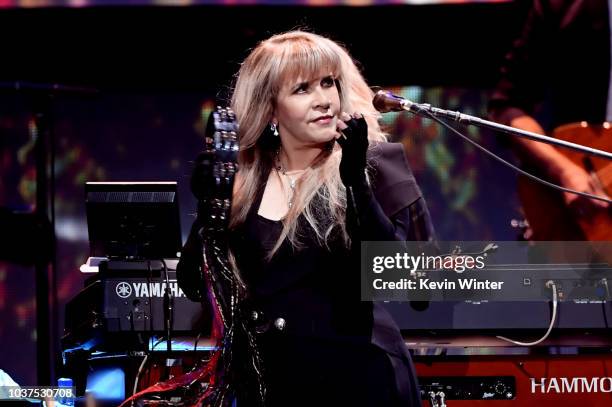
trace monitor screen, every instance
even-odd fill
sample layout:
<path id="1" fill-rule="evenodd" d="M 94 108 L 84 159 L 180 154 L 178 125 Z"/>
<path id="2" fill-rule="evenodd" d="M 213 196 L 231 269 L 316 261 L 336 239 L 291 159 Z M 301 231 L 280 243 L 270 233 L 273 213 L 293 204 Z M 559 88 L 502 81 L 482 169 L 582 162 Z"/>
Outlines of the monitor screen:
<path id="1" fill-rule="evenodd" d="M 91 256 L 101 256 L 116 259 L 151 259 L 176 258 L 181 248 L 181 238 L 177 186 L 177 182 L 87 182 L 85 190 L 87 219 Z"/>

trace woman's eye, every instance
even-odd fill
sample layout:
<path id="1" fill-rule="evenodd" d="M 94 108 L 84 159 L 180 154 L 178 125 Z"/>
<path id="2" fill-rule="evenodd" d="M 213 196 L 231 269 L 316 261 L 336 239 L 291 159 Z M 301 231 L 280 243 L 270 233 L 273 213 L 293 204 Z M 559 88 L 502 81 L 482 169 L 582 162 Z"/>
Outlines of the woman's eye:
<path id="1" fill-rule="evenodd" d="M 323 78 L 321 82 L 322 86 L 329 87 L 335 86 L 334 85 L 334 81 L 333 77 L 330 76 L 328 77 Z"/>
<path id="2" fill-rule="evenodd" d="M 308 89 L 308 84 L 306 83 L 302 83 L 304 84 L 301 84 L 296 88 L 295 93 L 303 93 L 307 91 Z"/>

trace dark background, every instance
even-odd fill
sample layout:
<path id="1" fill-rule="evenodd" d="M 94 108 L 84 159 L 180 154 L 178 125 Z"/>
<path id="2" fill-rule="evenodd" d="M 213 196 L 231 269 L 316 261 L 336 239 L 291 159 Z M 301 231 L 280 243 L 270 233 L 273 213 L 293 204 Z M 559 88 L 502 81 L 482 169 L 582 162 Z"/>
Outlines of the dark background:
<path id="1" fill-rule="evenodd" d="M 94 85 L 106 90 L 136 90 L 159 91 L 196 90 L 213 91 L 231 79 L 239 63 L 256 43 L 272 34 L 300 27 L 309 28 L 320 34 L 327 35 L 345 44 L 357 60 L 362 62 L 367 79 L 372 83 L 383 83 L 483 87 L 494 85 L 500 60 L 520 27 L 528 2 L 407 6 L 340 7 L 256 6 L 143 7 L 139 8 L 109 7 L 38 9 L 13 9 L 0 11 L 0 35 L 4 38 L 2 50 L 2 80 L 18 79 Z"/>

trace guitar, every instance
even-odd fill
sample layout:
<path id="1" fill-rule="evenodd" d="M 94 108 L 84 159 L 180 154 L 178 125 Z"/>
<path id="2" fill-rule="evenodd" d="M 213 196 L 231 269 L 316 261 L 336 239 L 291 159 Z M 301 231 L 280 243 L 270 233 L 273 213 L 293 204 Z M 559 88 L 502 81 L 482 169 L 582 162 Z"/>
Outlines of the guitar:
<path id="1" fill-rule="evenodd" d="M 540 184 L 525 177 L 519 177 L 518 184 L 518 193 L 526 217 L 532 230 L 532 236 L 530 240 L 547 241 L 576 240 L 586 240 L 593 241 L 612 240 L 612 212 L 604 210 L 597 211 L 593 217 L 578 217 L 565 205 L 562 192 Z M 564 125 L 554 129 L 552 137 L 606 151 L 612 151 L 612 129 L 608 123 L 601 125 L 589 125 L 585 122 Z M 599 183 L 608 196 L 612 196 L 612 162 L 598 157 L 593 157 L 577 151 L 559 147 L 558 151 L 591 174 L 595 181 Z"/>

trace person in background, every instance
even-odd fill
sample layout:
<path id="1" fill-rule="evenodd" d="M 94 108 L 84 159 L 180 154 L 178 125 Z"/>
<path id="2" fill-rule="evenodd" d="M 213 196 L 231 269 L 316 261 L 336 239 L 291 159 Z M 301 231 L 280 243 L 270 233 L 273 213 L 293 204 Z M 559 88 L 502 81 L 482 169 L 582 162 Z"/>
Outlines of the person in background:
<path id="1" fill-rule="evenodd" d="M 542 134 L 564 124 L 585 121 L 595 125 L 612 120 L 611 39 L 609 2 L 605 0 L 534 0 L 520 35 L 514 42 L 512 48 L 506 55 L 501 71 L 501 78 L 488 105 L 492 120 L 521 129 Z M 513 138 L 512 142 L 518 156 L 527 166 L 534 169 L 547 179 L 567 188 L 598 195 L 606 194 L 585 168 L 573 162 L 553 146 L 521 138 Z M 564 192 L 563 201 L 575 216 L 588 217 L 598 211 L 605 211 L 608 207 L 607 203 Z"/>

